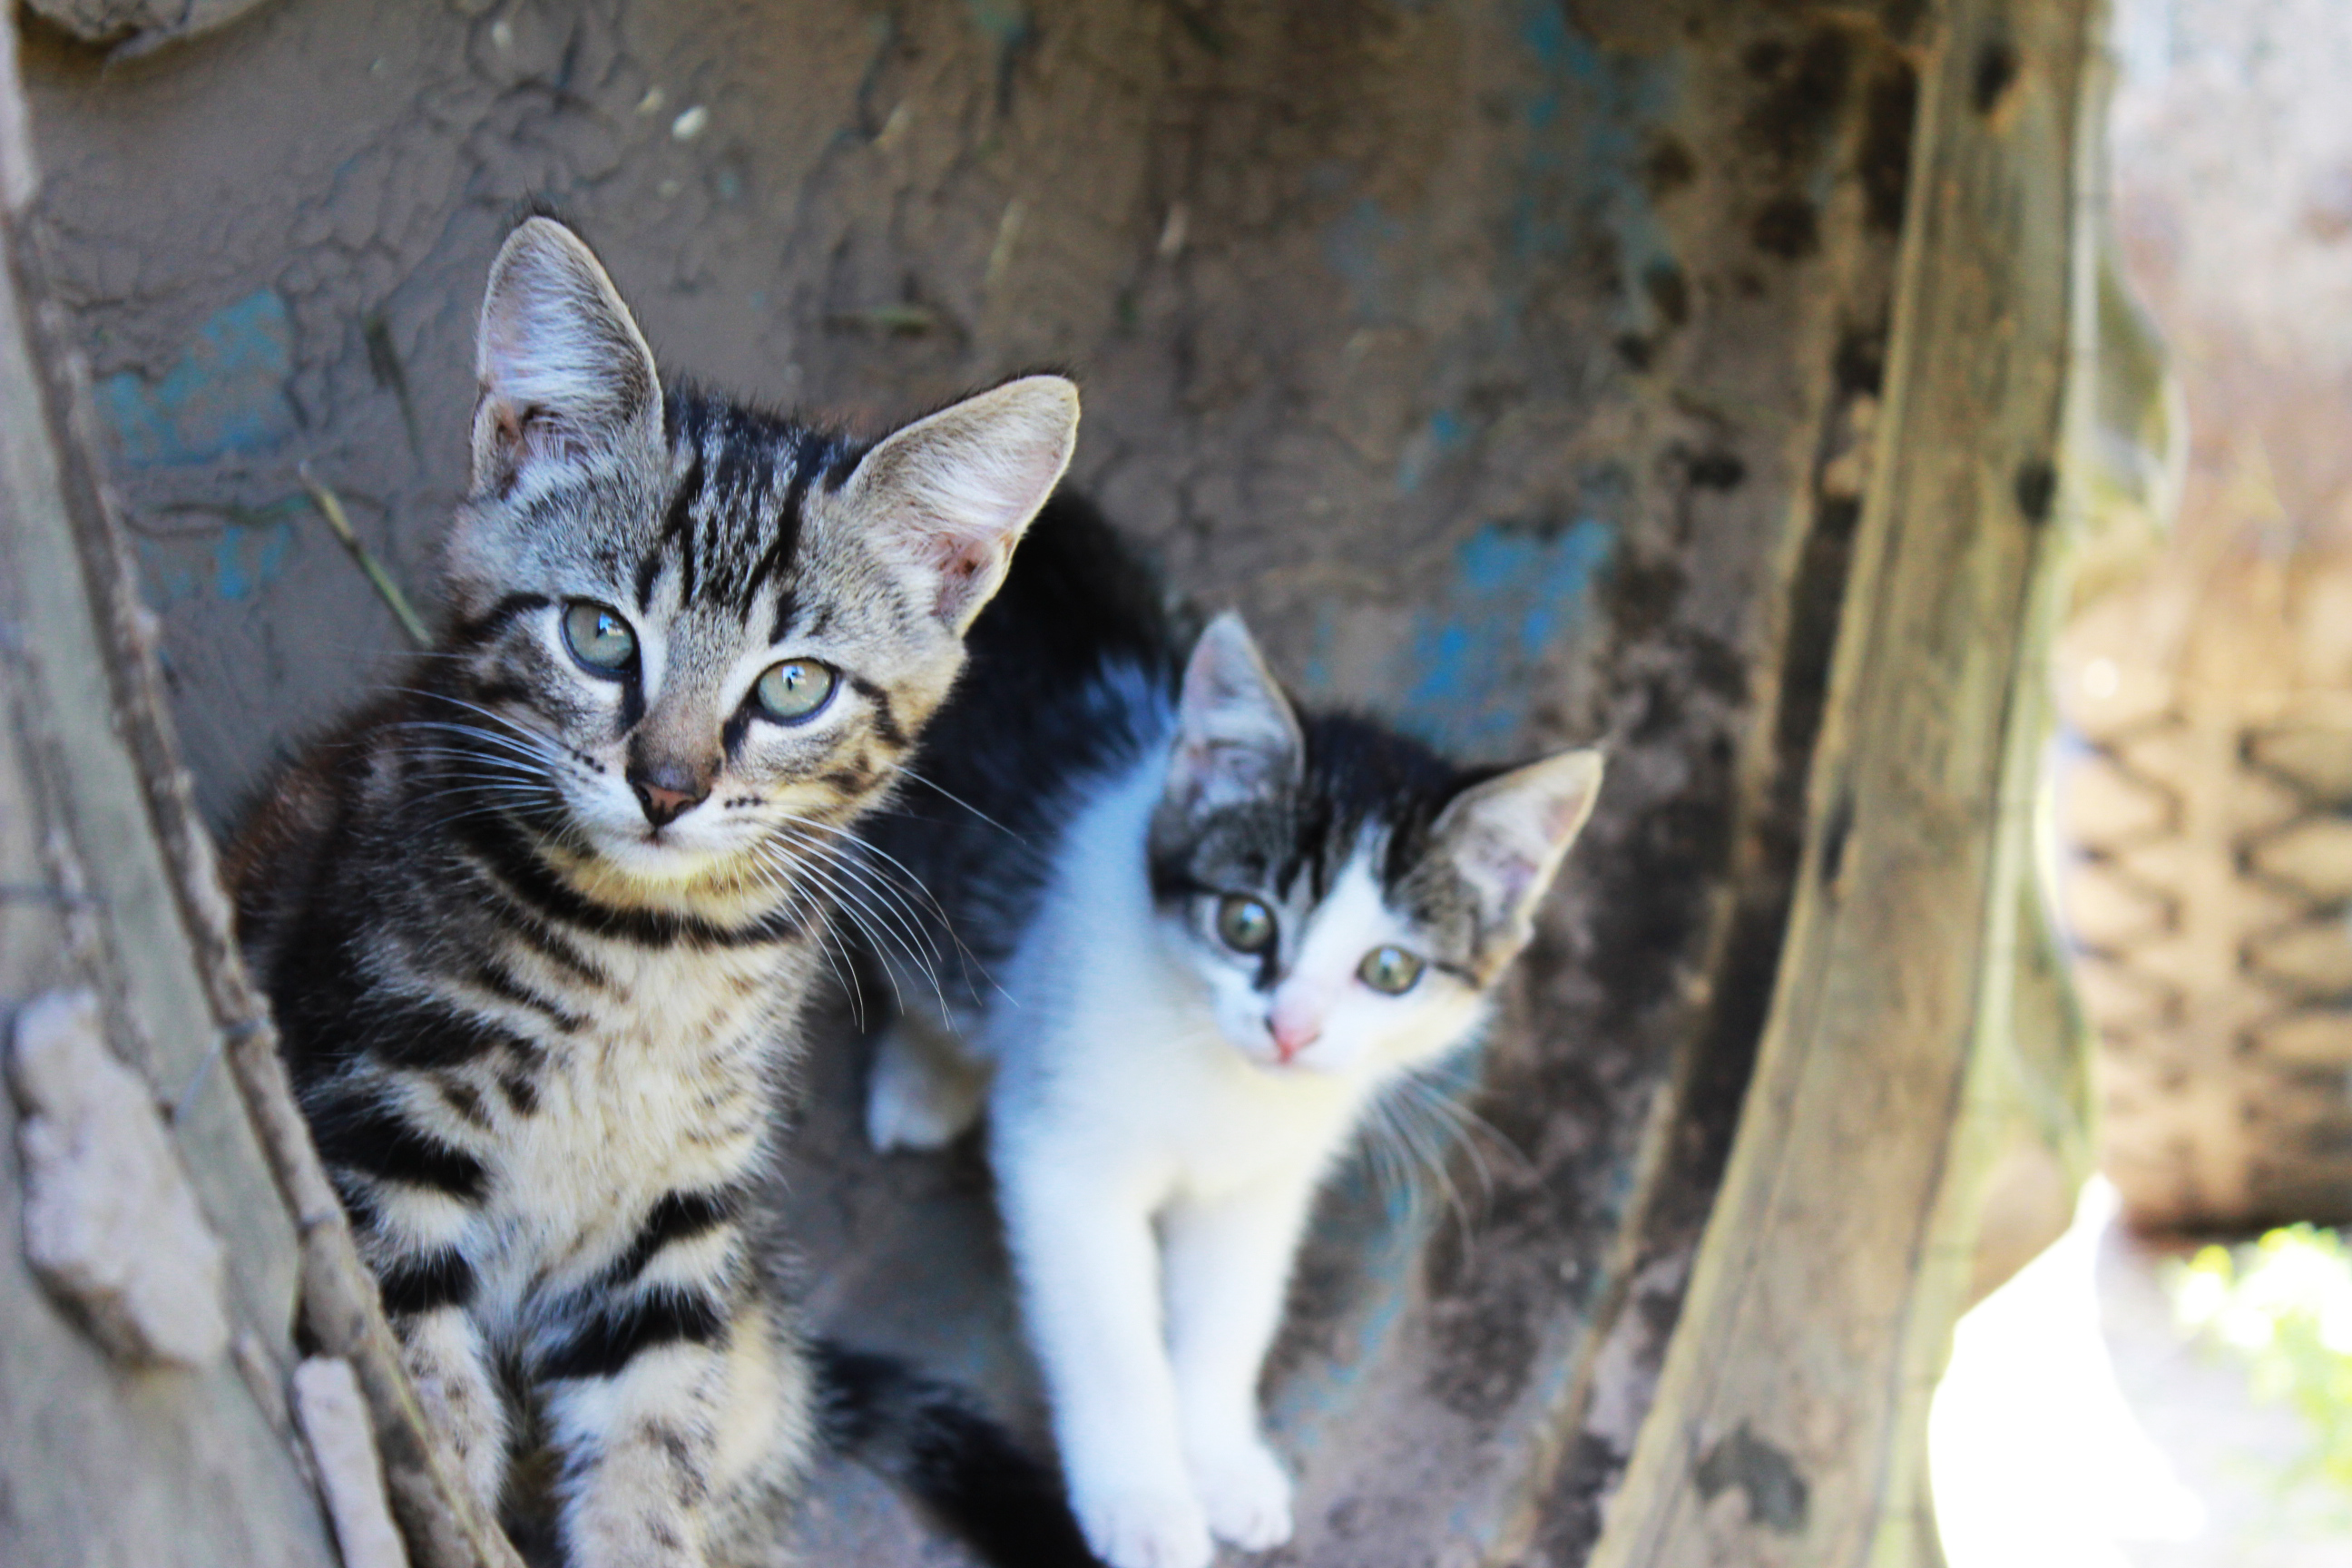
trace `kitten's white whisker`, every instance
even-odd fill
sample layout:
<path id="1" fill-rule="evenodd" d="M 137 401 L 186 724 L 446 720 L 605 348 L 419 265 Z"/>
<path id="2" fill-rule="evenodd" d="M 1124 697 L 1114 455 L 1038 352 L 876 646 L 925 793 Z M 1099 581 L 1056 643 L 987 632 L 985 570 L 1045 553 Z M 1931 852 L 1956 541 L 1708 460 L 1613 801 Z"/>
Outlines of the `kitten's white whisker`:
<path id="1" fill-rule="evenodd" d="M 436 829 L 443 828 L 478 817 L 502 815 L 511 810 L 508 804 L 491 803 L 474 806 L 435 818 L 430 826 Z"/>
<path id="2" fill-rule="evenodd" d="M 853 1022 L 861 1035 L 866 1032 L 866 1014 L 861 987 L 856 977 L 857 966 L 854 956 L 841 951 L 840 940 L 821 913 L 814 925 L 829 965 L 848 994 Z"/>
<path id="3" fill-rule="evenodd" d="M 776 870 L 789 874 L 795 873 L 810 876 L 833 895 L 834 907 L 863 935 L 870 948 L 887 958 L 881 937 L 869 923 L 866 913 L 819 864 L 807 857 L 785 859 L 772 842 L 753 846 L 753 854 L 762 862 Z M 890 981 L 896 998 L 903 1011 L 903 995 L 898 990 L 897 973 L 886 960 L 883 965 L 885 977 Z"/>
<path id="4" fill-rule="evenodd" d="M 878 882 L 927 934 L 933 924 L 954 947 L 967 972 L 1001 994 L 1002 989 L 969 946 L 962 941 L 944 906 L 913 870 L 867 838 L 845 827 L 788 813 L 784 819 L 803 827 L 823 830 L 848 842 L 851 856 L 870 879 Z M 906 885 L 928 910 L 931 918 L 926 918 L 881 867 L 866 864 L 869 855 L 904 877 Z M 946 959 L 934 940 L 928 942 L 935 966 L 944 966 Z M 936 990 L 938 982 L 935 971 L 932 979 Z"/>
<path id="5" fill-rule="evenodd" d="M 761 880 L 780 891 L 787 907 L 814 937 L 827 963 L 849 997 L 853 1020 L 862 1034 L 865 1029 L 865 1006 L 861 988 L 856 977 L 856 963 L 844 952 L 827 910 L 808 897 L 804 890 L 771 868 L 760 867 Z"/>
<path id="6" fill-rule="evenodd" d="M 872 855 L 905 878 L 908 885 L 944 923 L 947 912 L 921 879 L 901 861 L 849 828 L 788 813 L 783 819 L 797 826 L 826 832 L 845 842 L 858 857 Z M 880 875 L 878 868 L 871 868 L 877 876 Z"/>
<path id="7" fill-rule="evenodd" d="M 474 740 L 497 748 L 502 753 L 526 759 L 544 766 L 555 766 L 569 760 L 556 748 L 455 721 L 412 720 L 399 721 L 394 728 L 455 735 Z"/>
<path id="8" fill-rule="evenodd" d="M 458 746 L 407 746 L 401 754 L 405 757 L 463 761 L 504 766 L 538 773 L 542 772 L 536 759 L 528 760 L 504 752 L 488 752 Z"/>
<path id="9" fill-rule="evenodd" d="M 903 956 L 908 965 L 929 985 L 943 1009 L 946 1004 L 936 969 L 905 931 L 905 922 L 886 906 L 877 905 L 857 883 L 845 881 L 835 886 L 845 912 L 851 914 L 896 991 L 898 980 L 896 954 Z M 819 861 L 832 866 L 833 873 L 838 877 L 843 869 L 838 865 Z M 904 1001 L 902 993 L 898 998 L 903 1011 Z"/>
<path id="10" fill-rule="evenodd" d="M 929 923 L 913 901 L 876 865 L 868 865 L 858 851 L 874 851 L 903 872 L 940 917 L 940 924 L 946 924 L 946 912 L 939 909 L 939 900 L 899 862 L 878 851 L 848 829 L 787 813 L 782 821 L 799 831 L 792 838 L 810 853 L 817 853 L 848 877 L 852 877 L 879 898 L 885 898 L 931 954 L 931 963 L 946 963 L 946 954 L 939 953 L 939 944 L 929 937 Z M 849 849 L 808 836 L 811 829 L 827 831 L 849 843 Z"/>
<path id="11" fill-rule="evenodd" d="M 1370 1165 L 1374 1185 L 1384 1210 L 1411 1221 L 1417 1219 L 1421 1207 L 1419 1188 L 1412 1164 L 1398 1150 L 1399 1136 L 1392 1125 L 1393 1114 L 1378 1097 L 1367 1108 L 1363 1123 L 1362 1149 Z"/>
<path id="12" fill-rule="evenodd" d="M 806 850 L 818 856 L 880 900 L 884 900 L 915 938 L 921 942 L 934 964 L 944 961 L 929 934 L 921 913 L 886 878 L 855 854 L 802 836 L 798 840 Z"/>
<path id="13" fill-rule="evenodd" d="M 931 790 L 950 803 L 961 808 L 982 822 L 1020 843 L 1027 842 L 1022 836 L 961 798 L 909 767 L 902 765 L 898 770 L 901 776 Z"/>
<path id="14" fill-rule="evenodd" d="M 436 771 L 432 779 L 437 787 L 410 794 L 410 799 L 428 800 L 460 793 L 478 793 L 494 787 L 513 795 L 536 794 L 544 796 L 547 793 L 547 780 L 536 775 L 474 766 L 452 767 Z"/>
<path id="15" fill-rule="evenodd" d="M 1461 1103 L 1447 1080 L 1459 1086 L 1467 1082 L 1448 1074 L 1435 1079 L 1426 1073 L 1407 1073 L 1391 1081 L 1371 1103 L 1365 1123 L 1369 1148 L 1385 1144 L 1406 1163 L 1415 1199 L 1412 1206 L 1416 1219 L 1422 1184 L 1434 1184 L 1456 1219 L 1466 1229 L 1475 1219 L 1454 1176 L 1454 1152 L 1461 1150 L 1476 1179 L 1481 1206 L 1492 1202 L 1496 1185 L 1484 1144 L 1489 1140 L 1525 1162 L 1506 1138 Z"/>
<path id="16" fill-rule="evenodd" d="M 449 693 L 416 688 L 401 688 L 396 689 L 434 701 L 445 702 L 503 727 L 511 738 L 525 743 L 552 759 L 568 751 L 556 738 L 512 716 Z M 436 722 L 430 720 L 406 721 L 413 724 Z"/>
<path id="17" fill-rule="evenodd" d="M 1449 1123 L 1479 1164 L 1482 1178 L 1489 1175 L 1483 1163 L 1487 1151 L 1498 1152 L 1519 1174 L 1531 1177 L 1537 1170 L 1533 1162 L 1517 1143 L 1468 1104 L 1465 1097 L 1477 1091 L 1476 1080 L 1457 1072 L 1409 1074 L 1410 1093 Z"/>
<path id="18" fill-rule="evenodd" d="M 485 757 L 471 753 L 454 752 L 436 760 L 440 763 L 429 774 L 433 782 L 494 780 L 517 785 L 551 786 L 553 780 L 547 772 L 513 760 L 497 757 Z"/>

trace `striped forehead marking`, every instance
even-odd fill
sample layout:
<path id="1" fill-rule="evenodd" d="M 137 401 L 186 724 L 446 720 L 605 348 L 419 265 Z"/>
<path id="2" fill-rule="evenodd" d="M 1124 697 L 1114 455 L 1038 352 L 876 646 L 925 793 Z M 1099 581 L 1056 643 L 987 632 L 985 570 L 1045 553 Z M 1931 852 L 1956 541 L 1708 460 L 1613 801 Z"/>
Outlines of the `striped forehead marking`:
<path id="1" fill-rule="evenodd" d="M 701 600 L 726 607 L 747 622 L 766 592 L 786 576 L 799 551 L 809 485 L 844 459 L 845 445 L 819 432 L 731 408 L 716 411 L 684 396 L 676 405 L 670 449 L 687 454 L 685 471 L 663 508 L 661 527 L 636 564 L 635 584 L 640 613 L 648 612 L 655 586 L 669 564 L 677 566 L 680 607 Z M 788 590 L 778 595 L 771 640 L 780 636 L 790 616 L 792 596 Z"/>

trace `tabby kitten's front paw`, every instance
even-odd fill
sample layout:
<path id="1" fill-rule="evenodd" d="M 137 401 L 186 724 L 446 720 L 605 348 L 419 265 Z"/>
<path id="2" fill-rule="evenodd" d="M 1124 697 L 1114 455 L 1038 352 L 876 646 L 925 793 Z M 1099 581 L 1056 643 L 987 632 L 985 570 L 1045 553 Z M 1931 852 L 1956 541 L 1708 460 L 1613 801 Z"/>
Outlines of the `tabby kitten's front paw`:
<path id="1" fill-rule="evenodd" d="M 1091 1548 L 1111 1568 L 1209 1568 L 1213 1550 L 1203 1510 L 1187 1490 L 1136 1489 L 1073 1497 L 1074 1507 Z"/>
<path id="2" fill-rule="evenodd" d="M 1196 1480 L 1210 1528 L 1217 1538 L 1247 1551 L 1261 1551 L 1287 1542 L 1293 1534 L 1292 1484 L 1278 1461 L 1262 1440 L 1252 1436 L 1246 1443 L 1195 1461 Z"/>

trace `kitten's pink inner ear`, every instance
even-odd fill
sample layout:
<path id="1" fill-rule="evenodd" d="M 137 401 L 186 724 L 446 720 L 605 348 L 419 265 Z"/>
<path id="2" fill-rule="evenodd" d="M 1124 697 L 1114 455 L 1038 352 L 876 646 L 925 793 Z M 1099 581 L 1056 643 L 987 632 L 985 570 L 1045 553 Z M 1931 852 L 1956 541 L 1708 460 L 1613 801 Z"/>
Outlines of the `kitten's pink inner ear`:
<path id="1" fill-rule="evenodd" d="M 1001 584 L 1013 548 L 1064 473 L 1075 446 L 1078 405 L 1076 386 L 1060 376 L 1030 376 L 1006 384 L 911 424 L 882 441 L 861 461 L 847 488 L 850 509 L 870 518 L 878 541 L 892 554 L 924 574 L 939 618 L 961 635 Z"/>
<path id="2" fill-rule="evenodd" d="M 1453 844 L 1456 867 L 1480 889 L 1501 918 L 1513 924 L 1525 920 L 1546 891 L 1596 803 L 1602 776 L 1602 759 L 1598 750 L 1564 752 L 1506 773 L 1466 792 L 1443 812 L 1434 830 L 1440 842 Z"/>
<path id="3" fill-rule="evenodd" d="M 1178 713 L 1179 738 L 1171 760 L 1171 788 L 1191 809 L 1204 810 L 1265 795 L 1296 781 L 1304 764 L 1304 740 L 1295 713 L 1238 614 L 1229 611 L 1218 616 L 1203 632 L 1188 662 Z"/>
<path id="4" fill-rule="evenodd" d="M 974 540 L 950 543 L 944 548 L 941 568 L 942 580 L 934 612 L 944 620 L 955 620 L 962 605 L 979 592 L 978 584 L 989 578 L 999 575 L 1008 552 L 1009 542 Z"/>
<path id="5" fill-rule="evenodd" d="M 492 268 L 478 332 L 477 368 L 480 392 L 472 434 L 477 492 L 500 492 L 533 463 L 568 464 L 630 442 L 657 439 L 662 414 L 657 371 L 635 323 L 594 255 L 571 231 L 550 219 L 532 217 L 509 235 Z"/>

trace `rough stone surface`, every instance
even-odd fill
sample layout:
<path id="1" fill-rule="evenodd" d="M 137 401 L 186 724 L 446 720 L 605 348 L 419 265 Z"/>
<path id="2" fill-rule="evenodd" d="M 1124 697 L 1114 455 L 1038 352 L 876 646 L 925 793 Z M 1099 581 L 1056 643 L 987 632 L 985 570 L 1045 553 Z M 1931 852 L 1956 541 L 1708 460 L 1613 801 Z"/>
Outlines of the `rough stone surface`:
<path id="1" fill-rule="evenodd" d="M 220 27 L 262 4 L 264 0 L 26 0 L 26 9 L 85 43 L 112 46 L 119 59 Z"/>
<path id="2" fill-rule="evenodd" d="M 113 1057 L 104 1042 L 96 999 L 88 993 L 50 993 L 27 1003 L 16 1018 L 12 1062 L 15 1087 L 26 1114 L 18 1131 L 26 1180 L 24 1233 L 27 1257 L 48 1287 L 74 1303 L 109 1349 L 130 1362 L 201 1368 L 219 1358 L 228 1340 L 222 1247 L 204 1218 L 144 1082 Z"/>
<path id="3" fill-rule="evenodd" d="M 357 1378 L 349 1363 L 336 1357 L 310 1357 L 296 1367 L 291 1379 L 295 1412 L 310 1451 L 332 1522 L 343 1568 L 409 1568 L 406 1551 L 391 1515 L 381 1461 L 373 1438 L 369 1413 Z"/>

